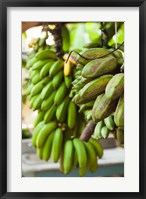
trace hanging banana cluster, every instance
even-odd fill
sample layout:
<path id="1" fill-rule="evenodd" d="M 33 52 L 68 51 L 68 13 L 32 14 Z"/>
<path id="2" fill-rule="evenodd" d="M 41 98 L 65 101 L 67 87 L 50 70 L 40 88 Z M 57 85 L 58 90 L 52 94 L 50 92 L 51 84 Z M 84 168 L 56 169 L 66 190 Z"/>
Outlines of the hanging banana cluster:
<path id="1" fill-rule="evenodd" d="M 79 112 L 83 112 L 85 116 L 86 121 L 88 122 L 92 119 L 96 125 L 94 132 L 95 137 L 99 139 L 108 137 L 110 131 L 116 131 L 117 136 L 116 136 L 119 141 L 123 144 L 123 139 L 119 139 L 119 128 L 120 130 L 120 136 L 121 134 L 121 128 L 124 136 L 124 77 L 124 73 L 120 71 L 122 67 L 123 70 L 123 56 L 121 51 L 117 50 L 110 54 L 111 49 L 97 48 L 92 48 L 81 52 L 81 56 L 78 56 L 77 60 L 78 62 L 77 67 L 77 71 L 75 75 L 76 79 L 72 82 L 73 86 L 69 96 L 73 97 L 73 101 L 79 106 Z M 96 59 L 101 56 L 103 58 Z M 104 56 L 108 54 L 108 56 Z M 87 59 L 83 58 L 86 57 Z"/>
<path id="2" fill-rule="evenodd" d="M 100 144 L 92 138 L 90 139 L 89 143 L 83 142 L 79 140 L 80 135 L 85 126 L 85 121 L 81 114 L 78 113 L 78 107 L 72 100 L 69 96 L 70 91 L 72 86 L 73 74 L 71 71 L 71 63 L 68 62 L 67 64 L 61 59 L 56 57 L 56 53 L 52 50 L 47 47 L 43 47 L 35 53 L 30 54 L 27 64 L 29 71 L 30 84 L 27 89 L 27 93 L 29 100 L 29 104 L 30 108 L 34 111 L 38 110 L 38 114 L 35 119 L 34 123 L 34 127 L 32 139 L 32 145 L 37 148 L 37 153 L 39 158 L 48 161 L 50 156 L 55 163 L 60 160 L 60 170 L 66 174 L 76 167 L 79 167 L 79 175 L 82 176 L 86 173 L 87 170 L 94 171 L 97 169 L 97 163 L 98 157 L 101 158 L 103 154 L 103 150 Z"/>

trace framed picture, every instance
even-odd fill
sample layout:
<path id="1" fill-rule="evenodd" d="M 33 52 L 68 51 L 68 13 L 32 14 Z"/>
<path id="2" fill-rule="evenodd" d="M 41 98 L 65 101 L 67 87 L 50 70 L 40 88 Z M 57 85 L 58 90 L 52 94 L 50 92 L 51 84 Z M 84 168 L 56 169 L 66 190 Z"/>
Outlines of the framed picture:
<path id="1" fill-rule="evenodd" d="M 57 198 L 62 197 L 73 198 L 91 197 L 107 198 L 111 197 L 122 198 L 145 198 L 145 143 L 145 104 L 145 56 L 146 38 L 145 23 L 146 1 L 140 1 L 84 1 L 34 1 L 14 1 L 5 0 L 0 3 L 1 15 L 0 19 L 1 29 L 0 35 L 1 85 L 0 110 L 1 142 L 0 159 L 1 181 L 0 198 Z"/>

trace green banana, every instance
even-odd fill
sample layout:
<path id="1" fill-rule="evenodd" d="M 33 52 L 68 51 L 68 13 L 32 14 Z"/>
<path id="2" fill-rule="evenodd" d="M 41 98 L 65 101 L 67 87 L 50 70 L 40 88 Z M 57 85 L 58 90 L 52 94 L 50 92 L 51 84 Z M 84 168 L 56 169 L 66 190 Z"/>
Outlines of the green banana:
<path id="1" fill-rule="evenodd" d="M 39 73 L 39 70 L 30 70 L 29 74 L 29 78 L 32 79 L 33 79 L 34 76 Z"/>
<path id="2" fill-rule="evenodd" d="M 49 122 L 54 119 L 57 107 L 53 104 L 45 114 L 44 119 L 45 124 Z"/>
<path id="3" fill-rule="evenodd" d="M 115 126 L 114 120 L 112 115 L 108 116 L 108 117 L 104 119 L 104 122 L 107 128 L 112 131 L 114 130 Z"/>
<path id="4" fill-rule="evenodd" d="M 69 99 L 69 98 L 70 97 L 66 96 L 62 103 L 57 107 L 56 113 L 56 117 L 58 121 L 63 122 L 65 121 L 67 114 Z"/>
<path id="5" fill-rule="evenodd" d="M 114 116 L 114 121 L 117 127 L 124 127 L 124 95 L 122 95 L 119 100 L 118 103 L 118 104 L 115 111 Z"/>
<path id="6" fill-rule="evenodd" d="M 76 123 L 77 108 L 74 102 L 70 101 L 68 107 L 68 118 L 67 122 L 68 126 L 70 129 L 74 128 L 74 127 Z"/>
<path id="7" fill-rule="evenodd" d="M 70 88 L 72 85 L 72 76 L 70 75 L 68 76 L 64 76 L 64 81 L 67 88 Z"/>
<path id="8" fill-rule="evenodd" d="M 42 120 L 43 122 L 43 120 L 45 113 L 44 111 L 39 111 L 38 114 L 35 119 L 33 125 L 34 125 L 34 129 Z"/>
<path id="9" fill-rule="evenodd" d="M 45 78 L 41 80 L 41 81 L 34 85 L 31 91 L 31 96 L 32 96 L 36 95 L 40 93 L 44 87 L 45 84 L 49 82 L 49 79 L 50 78 L 46 77 Z"/>
<path id="10" fill-rule="evenodd" d="M 48 161 L 50 157 L 52 148 L 53 137 L 55 132 L 54 130 L 48 137 L 46 141 L 45 142 L 44 147 L 43 145 L 42 158 L 46 161 Z"/>
<path id="11" fill-rule="evenodd" d="M 44 99 L 48 98 L 52 93 L 54 89 L 53 88 L 52 81 L 50 82 L 42 89 L 41 94 L 41 98 Z"/>
<path id="12" fill-rule="evenodd" d="M 52 146 L 52 158 L 54 162 L 57 162 L 58 161 L 61 154 L 61 152 L 63 141 L 63 133 L 61 129 L 62 128 L 57 128 L 54 134 Z"/>
<path id="13" fill-rule="evenodd" d="M 107 117 L 112 113 L 115 111 L 117 103 L 117 100 L 111 101 L 110 99 L 106 98 L 106 95 L 104 94 L 99 102 L 98 101 L 98 104 L 96 100 L 95 103 L 92 110 L 93 110 L 92 114 L 92 118 L 95 123 L 96 123 Z"/>
<path id="14" fill-rule="evenodd" d="M 37 137 L 36 142 L 36 146 L 39 148 L 41 148 L 43 145 L 45 141 L 49 135 L 53 130 L 57 128 L 57 123 L 55 121 L 51 121 L 53 122 L 50 122 L 44 125 L 40 131 L 40 132 Z"/>
<path id="15" fill-rule="evenodd" d="M 79 138 L 74 138 L 73 142 L 75 149 L 75 150 L 77 154 L 77 158 L 79 163 L 79 167 L 85 167 L 87 164 L 87 157 L 85 148 L 83 143 L 80 139 L 79 141 Z"/>
<path id="16" fill-rule="evenodd" d="M 34 86 L 35 85 L 31 84 L 27 87 L 26 91 L 26 95 L 29 95 L 30 94 L 32 89 Z"/>
<path id="17" fill-rule="evenodd" d="M 50 69 L 49 75 L 52 77 L 54 76 L 63 68 L 64 64 L 63 60 L 60 59 L 58 60 L 54 63 Z"/>
<path id="18" fill-rule="evenodd" d="M 103 156 L 103 149 L 101 145 L 98 141 L 91 137 L 89 140 L 89 141 L 93 146 L 97 156 L 100 158 Z"/>
<path id="19" fill-rule="evenodd" d="M 70 36 L 69 31 L 65 25 L 62 25 L 61 31 L 62 35 L 62 47 L 64 52 L 69 52 L 70 44 Z"/>
<path id="20" fill-rule="evenodd" d="M 97 123 L 94 130 L 94 134 L 95 138 L 99 139 L 102 138 L 101 131 L 101 130 L 104 125 L 104 123 L 102 119 L 101 121 Z"/>
<path id="21" fill-rule="evenodd" d="M 88 122 L 91 120 L 92 120 L 92 110 L 86 110 L 84 113 L 87 123 Z"/>
<path id="22" fill-rule="evenodd" d="M 36 146 L 36 140 L 38 136 L 38 134 L 39 134 L 41 130 L 44 125 L 44 122 L 43 121 L 41 122 L 34 128 L 32 136 L 32 144 L 35 148 Z"/>
<path id="23" fill-rule="evenodd" d="M 40 71 L 40 78 L 43 78 L 47 76 L 48 74 L 49 76 L 49 71 L 52 66 L 54 62 L 55 61 L 51 60 L 45 64 Z"/>
<path id="24" fill-rule="evenodd" d="M 63 72 L 61 69 L 53 78 L 52 82 L 54 89 L 58 88 L 60 85 L 63 79 Z"/>
<path id="25" fill-rule="evenodd" d="M 84 143 L 87 155 L 87 161 L 88 159 L 87 164 L 89 168 L 92 167 L 93 163 L 97 162 L 97 159 L 95 150 L 93 146 L 90 142 L 82 142 Z"/>
<path id="26" fill-rule="evenodd" d="M 73 162 L 74 148 L 72 140 L 69 140 L 65 142 L 64 151 L 63 166 L 63 170 L 65 174 L 69 173 L 72 167 Z"/>
<path id="27" fill-rule="evenodd" d="M 107 56 L 109 57 L 102 58 L 95 60 L 90 61 L 90 62 L 85 65 L 82 71 L 82 76 L 86 78 L 93 78 L 98 77 L 102 75 L 108 74 L 115 70 L 116 66 L 116 58 L 115 58 L 111 56 Z"/>
<path id="28" fill-rule="evenodd" d="M 40 70 L 46 63 L 50 61 L 51 60 L 40 60 L 36 62 L 32 65 L 32 69 L 35 70 Z"/>
<path id="29" fill-rule="evenodd" d="M 93 172 L 92 173 L 96 171 L 98 167 L 98 157 L 95 162 L 93 162 L 89 169 L 91 171 L 89 172 Z"/>
<path id="30" fill-rule="evenodd" d="M 85 176 L 86 173 L 88 168 L 86 167 L 88 166 L 83 166 L 85 167 L 80 167 L 79 170 L 78 175 L 81 177 Z"/>
<path id="31" fill-rule="evenodd" d="M 90 101 L 90 102 L 84 104 L 80 106 L 79 113 L 81 113 L 92 108 L 94 104 L 94 101 Z"/>
<path id="32" fill-rule="evenodd" d="M 40 95 L 41 94 L 38 94 L 35 100 L 32 105 L 32 107 L 33 111 L 34 111 L 40 108 L 43 100 L 42 99 Z"/>
<path id="33" fill-rule="evenodd" d="M 31 79 L 33 80 L 31 80 L 34 85 L 38 83 L 41 79 L 40 77 L 40 73 L 39 72 Z"/>
<path id="34" fill-rule="evenodd" d="M 38 95 L 34 95 L 36 96 L 30 96 L 31 98 L 29 102 L 29 108 L 32 109 L 33 108 L 33 104 L 38 97 Z"/>
<path id="35" fill-rule="evenodd" d="M 106 87 L 105 92 L 106 97 L 112 100 L 116 99 L 122 95 L 124 91 L 124 73 L 120 73 L 113 76 L 113 77 L 109 82 Z"/>
<path id="36" fill-rule="evenodd" d="M 67 89 L 65 83 L 63 82 L 58 89 L 55 96 L 54 101 L 55 104 L 58 105 L 62 102 L 66 95 Z"/>
<path id="37" fill-rule="evenodd" d="M 51 50 L 47 49 L 49 50 L 43 50 L 37 53 L 35 57 L 37 57 L 35 58 L 39 60 L 48 59 L 56 59 L 57 57 L 56 58 L 56 53 Z"/>
<path id="38" fill-rule="evenodd" d="M 85 50 L 79 53 L 81 54 L 81 55 L 88 58 L 93 59 L 103 56 L 109 53 L 110 51 L 108 49 L 102 48 L 92 48 Z M 80 56 L 78 56 L 77 59 L 78 62 L 83 65 L 87 64 L 90 60 L 86 60 L 86 59 Z"/>
<path id="39" fill-rule="evenodd" d="M 43 111 L 47 111 L 49 108 L 50 110 L 50 108 L 54 103 L 54 98 L 56 94 L 56 90 L 52 92 L 52 95 L 51 93 L 49 97 L 48 95 L 48 98 L 44 100 L 43 101 L 41 105 L 41 110 Z"/>
<path id="40" fill-rule="evenodd" d="M 32 59 L 28 60 L 27 65 L 26 63 L 26 67 L 27 69 L 33 66 L 38 60 L 34 57 Z"/>
<path id="41" fill-rule="evenodd" d="M 42 160 L 42 154 L 43 148 L 37 148 L 37 154 L 38 158 Z"/>
<path id="42" fill-rule="evenodd" d="M 76 103 L 79 104 L 86 103 L 93 100 L 101 93 L 105 90 L 106 86 L 110 80 L 113 76 L 111 75 L 104 75 L 88 83 L 79 91 L 78 96 L 76 99 Z"/>
<path id="43" fill-rule="evenodd" d="M 101 135 L 104 139 L 108 137 L 109 133 L 109 129 L 105 126 L 103 126 L 101 130 Z"/>
<path id="44" fill-rule="evenodd" d="M 119 144 L 124 144 L 124 130 L 122 128 L 118 128 L 117 130 L 116 128 L 116 136 L 117 140 L 121 143 Z"/>

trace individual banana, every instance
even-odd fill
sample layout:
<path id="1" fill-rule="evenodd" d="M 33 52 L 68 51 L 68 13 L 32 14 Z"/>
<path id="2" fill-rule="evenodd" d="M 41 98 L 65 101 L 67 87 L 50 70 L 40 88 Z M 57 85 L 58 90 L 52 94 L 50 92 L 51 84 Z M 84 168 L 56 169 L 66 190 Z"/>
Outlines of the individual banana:
<path id="1" fill-rule="evenodd" d="M 105 126 L 104 125 L 101 129 L 101 134 L 102 138 L 105 138 L 103 139 L 108 138 L 109 133 L 109 129 Z"/>
<path id="2" fill-rule="evenodd" d="M 43 121 L 41 122 L 35 127 L 34 128 L 32 136 L 32 144 L 35 148 L 36 146 L 36 140 L 38 136 L 38 135 L 43 127 L 44 126 L 44 122 Z"/>
<path id="3" fill-rule="evenodd" d="M 42 155 L 43 147 L 41 148 L 37 148 L 37 154 L 38 158 L 42 160 Z"/>
<path id="4" fill-rule="evenodd" d="M 57 57 L 56 58 L 56 53 L 48 49 L 49 50 L 43 50 L 37 53 L 35 57 L 37 57 L 35 58 L 39 60 L 48 59 L 56 59 Z"/>
<path id="5" fill-rule="evenodd" d="M 89 142 L 93 145 L 95 152 L 96 150 L 96 154 L 100 159 L 103 155 L 103 149 L 101 145 L 98 141 L 91 137 L 89 140 Z"/>
<path id="6" fill-rule="evenodd" d="M 120 73 L 113 76 L 113 77 L 108 83 L 106 87 L 105 92 L 106 97 L 110 99 L 110 100 L 114 100 L 116 99 L 122 95 L 124 91 L 124 73 Z"/>
<path id="7" fill-rule="evenodd" d="M 108 116 L 108 117 L 104 119 L 104 122 L 107 128 L 112 131 L 114 130 L 115 126 L 114 120 L 112 115 Z"/>
<path id="8" fill-rule="evenodd" d="M 32 89 L 34 86 L 35 85 L 31 84 L 27 87 L 26 91 L 26 95 L 29 95 L 30 94 Z"/>
<path id="9" fill-rule="evenodd" d="M 38 58 L 37 60 L 34 56 L 32 59 L 29 59 L 26 65 L 27 70 L 28 69 L 32 67 L 38 60 Z"/>
<path id="10" fill-rule="evenodd" d="M 34 125 L 34 129 L 41 121 L 43 121 L 45 113 L 44 111 L 39 111 L 38 114 L 35 119 L 33 125 Z"/>
<path id="11" fill-rule="evenodd" d="M 48 161 L 50 157 L 52 149 L 52 147 L 53 137 L 55 132 L 54 130 L 48 137 L 46 141 L 45 142 L 44 147 L 43 145 L 42 158 L 46 161 Z"/>
<path id="12" fill-rule="evenodd" d="M 50 82 L 42 89 L 41 94 L 41 98 L 44 99 L 48 98 L 52 93 L 54 89 L 53 88 L 52 81 Z"/>
<path id="13" fill-rule="evenodd" d="M 61 31 L 62 35 L 62 47 L 64 52 L 69 52 L 70 44 L 70 33 L 68 29 L 65 25 L 62 25 Z"/>
<path id="14" fill-rule="evenodd" d="M 65 142 L 64 151 L 63 166 L 63 170 L 65 174 L 69 173 L 71 169 L 73 164 L 73 160 L 74 150 L 73 141 L 71 140 L 69 140 Z"/>
<path id="15" fill-rule="evenodd" d="M 98 166 L 98 159 L 97 157 L 96 161 L 93 162 L 89 169 L 91 173 L 92 172 L 93 173 L 97 170 Z"/>
<path id="16" fill-rule="evenodd" d="M 95 60 L 91 61 L 85 65 L 82 71 L 82 76 L 86 78 L 93 78 L 98 77 L 102 75 L 108 74 L 114 71 L 116 67 L 116 58 L 115 58 L 111 56 L 107 56 L 109 57 L 102 58 Z"/>
<path id="17" fill-rule="evenodd" d="M 40 148 L 42 147 L 45 141 L 51 132 L 57 128 L 57 123 L 54 121 L 52 121 L 44 125 L 40 131 L 40 132 L 37 137 L 36 142 L 37 147 Z"/>
<path id="18" fill-rule="evenodd" d="M 94 130 L 94 134 L 95 138 L 99 139 L 102 138 L 101 131 L 101 130 L 104 125 L 104 123 L 102 119 L 101 121 L 97 123 Z"/>
<path id="19" fill-rule="evenodd" d="M 68 76 L 64 76 L 64 81 L 67 88 L 71 88 L 72 84 L 72 76 L 70 75 Z"/>
<path id="20" fill-rule="evenodd" d="M 70 101 L 68 107 L 68 117 L 67 122 L 68 126 L 70 129 L 74 128 L 74 127 L 76 123 L 77 108 L 74 102 Z"/>
<path id="21" fill-rule="evenodd" d="M 117 100 L 111 101 L 110 99 L 106 98 L 106 95 L 104 94 L 99 102 L 98 101 L 98 104 L 96 100 L 95 103 L 92 110 L 93 110 L 92 114 L 92 118 L 95 123 L 96 123 L 104 119 L 110 115 L 115 111 L 117 103 Z"/>
<path id="22" fill-rule="evenodd" d="M 71 64 L 70 60 L 68 60 L 67 64 L 65 60 L 64 65 L 64 74 L 65 76 L 69 76 L 71 74 L 72 66 L 72 62 Z"/>
<path id="23" fill-rule="evenodd" d="M 48 74 L 49 76 L 49 71 L 54 62 L 55 61 L 51 60 L 45 64 L 40 71 L 40 78 L 43 78 L 47 76 Z"/>
<path id="24" fill-rule="evenodd" d="M 79 113 L 81 113 L 92 108 L 94 104 L 94 101 L 91 101 L 82 105 L 80 105 Z"/>
<path id="25" fill-rule="evenodd" d="M 124 127 L 124 95 L 122 95 L 119 100 L 118 103 L 118 104 L 115 111 L 114 116 L 114 121 L 117 127 Z"/>
<path id="26" fill-rule="evenodd" d="M 49 74 L 52 78 L 54 76 L 63 68 L 64 64 L 63 60 L 59 59 L 52 65 L 52 66 L 49 72 Z"/>
<path id="27" fill-rule="evenodd" d="M 84 65 L 91 61 L 90 59 L 89 61 L 89 58 L 92 59 L 98 58 L 107 54 L 110 52 L 108 49 L 102 48 L 92 48 L 85 50 L 79 53 L 81 54 L 81 55 L 88 58 L 88 60 L 80 56 L 77 57 L 77 61 L 81 64 Z"/>
<path id="28" fill-rule="evenodd" d="M 45 124 L 49 122 L 55 118 L 55 115 L 57 107 L 53 104 L 45 114 L 44 119 Z"/>
<path id="29" fill-rule="evenodd" d="M 38 97 L 38 95 L 34 95 L 36 96 L 30 96 L 29 107 L 31 110 L 33 108 L 33 104 Z"/>
<path id="30" fill-rule="evenodd" d="M 54 88 L 55 89 L 59 87 L 63 79 L 63 71 L 61 70 L 53 77 L 52 84 Z"/>
<path id="31" fill-rule="evenodd" d="M 30 70 L 29 73 L 29 78 L 32 79 L 33 79 L 34 76 L 39 73 L 39 70 Z"/>
<path id="32" fill-rule="evenodd" d="M 90 168 L 91 167 L 92 167 L 94 163 L 97 167 L 97 157 L 96 152 L 93 146 L 90 142 L 84 142 L 85 147 L 87 155 L 87 161 L 88 159 L 87 163 L 89 170 Z"/>
<path id="33" fill-rule="evenodd" d="M 66 118 L 68 109 L 69 98 L 70 97 L 66 96 L 62 103 L 57 107 L 56 113 L 56 117 L 59 122 L 64 122 Z"/>
<path id="34" fill-rule="evenodd" d="M 31 91 L 31 96 L 32 96 L 36 95 L 40 93 L 44 87 L 44 85 L 45 85 L 49 82 L 49 78 L 47 77 L 43 79 L 35 85 L 33 87 Z"/>
<path id="35" fill-rule="evenodd" d="M 50 60 L 39 60 L 33 64 L 32 67 L 33 70 L 39 70 L 48 62 L 50 62 Z"/>
<path id="36" fill-rule="evenodd" d="M 77 154 L 77 158 L 79 163 L 79 167 L 81 167 L 81 168 L 86 166 L 87 164 L 87 157 L 85 147 L 82 141 L 80 140 L 78 139 L 80 138 L 74 138 L 73 141 L 73 145 L 74 143 L 75 150 Z"/>
<path id="37" fill-rule="evenodd" d="M 85 176 L 86 173 L 88 169 L 87 166 L 83 166 L 85 167 L 80 167 L 78 173 L 79 176 L 81 177 Z"/>
<path id="38" fill-rule="evenodd" d="M 116 137 L 120 144 L 124 144 L 124 130 L 122 128 L 118 128 L 117 130 L 116 128 Z"/>
<path id="39" fill-rule="evenodd" d="M 33 103 L 32 106 L 33 111 L 34 111 L 40 108 L 43 100 L 42 99 L 40 95 L 41 94 L 38 94 Z"/>
<path id="40" fill-rule="evenodd" d="M 51 93 L 49 97 L 48 95 L 48 98 L 44 100 L 43 101 L 41 105 L 41 109 L 42 111 L 46 111 L 49 110 L 54 103 L 54 99 L 56 94 L 56 90 L 52 92 L 52 95 Z"/>
<path id="41" fill-rule="evenodd" d="M 52 146 L 52 158 L 55 163 L 59 160 L 61 153 L 62 146 L 63 142 L 63 133 L 61 129 L 62 128 L 57 128 L 54 134 Z"/>
<path id="42" fill-rule="evenodd" d="M 62 102 L 66 95 L 67 89 L 65 83 L 63 82 L 58 89 L 55 96 L 54 101 L 55 104 L 58 105 Z"/>
<path id="43" fill-rule="evenodd" d="M 76 101 L 77 105 L 78 104 L 86 103 L 93 100 L 101 93 L 105 90 L 106 86 L 110 80 L 113 76 L 111 75 L 104 75 L 88 83 L 79 91 L 78 96 L 75 101 Z"/>
<path id="44" fill-rule="evenodd" d="M 35 85 L 36 84 L 41 80 L 39 71 L 34 77 L 33 76 L 31 82 Z"/>

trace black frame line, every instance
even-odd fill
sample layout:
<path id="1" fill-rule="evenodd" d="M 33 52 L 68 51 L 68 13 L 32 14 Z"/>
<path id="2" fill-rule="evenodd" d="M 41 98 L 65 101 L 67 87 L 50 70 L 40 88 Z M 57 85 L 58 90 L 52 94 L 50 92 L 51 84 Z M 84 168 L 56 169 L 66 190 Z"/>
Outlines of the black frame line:
<path id="1" fill-rule="evenodd" d="M 146 0 L 89 0 L 75 0 L 71 1 L 67 0 L 8 0 L 0 0 L 0 95 L 1 93 L 0 100 L 0 198 L 6 199 L 9 198 L 13 199 L 16 198 L 22 199 L 29 198 L 56 198 L 85 198 L 83 197 L 94 198 L 92 197 L 107 199 L 107 198 L 126 199 L 145 199 L 146 197 L 145 185 L 146 175 L 145 166 L 146 168 L 146 156 L 145 158 L 146 151 L 146 147 L 144 143 L 146 139 L 145 130 L 146 132 L 146 123 L 144 122 L 146 119 L 146 107 L 144 102 L 146 102 L 146 92 L 144 92 L 146 88 L 146 81 L 144 77 L 146 77 L 146 60 L 144 56 L 146 53 Z M 140 93 L 139 98 L 139 107 L 140 119 L 139 117 L 140 125 L 139 124 L 140 144 L 139 142 L 140 150 L 139 155 L 140 161 L 140 169 L 139 173 L 140 175 L 139 183 L 140 189 L 138 193 L 130 192 L 113 192 L 105 193 L 101 192 L 85 193 L 80 192 L 76 193 L 52 193 L 54 192 L 49 193 L 45 192 L 41 193 L 31 192 L 26 193 L 20 192 L 7 192 L 7 124 L 7 70 L 8 72 L 7 63 L 7 7 L 51 7 L 57 7 L 139 7 L 139 22 L 140 26 L 139 33 L 140 33 L 139 44 L 140 49 L 139 56 L 140 60 L 139 64 L 140 68 L 139 69 L 140 73 L 139 75 L 140 85 L 139 89 Z"/>

